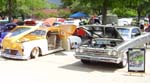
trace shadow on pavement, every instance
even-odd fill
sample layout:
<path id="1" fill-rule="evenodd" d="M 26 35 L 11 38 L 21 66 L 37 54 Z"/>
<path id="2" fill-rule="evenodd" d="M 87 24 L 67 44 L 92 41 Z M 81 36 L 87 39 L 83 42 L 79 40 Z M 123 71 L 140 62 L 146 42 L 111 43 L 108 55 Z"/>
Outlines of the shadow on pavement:
<path id="1" fill-rule="evenodd" d="M 57 52 L 53 53 L 54 55 L 59 56 L 68 56 L 64 53 L 63 52 L 62 50 L 61 52 Z"/>
<path id="2" fill-rule="evenodd" d="M 88 64 L 84 64 L 79 61 L 74 63 L 67 65 L 59 67 L 61 68 L 75 71 L 90 72 L 96 71 L 103 72 L 107 72 L 108 74 L 108 72 L 112 73 L 116 71 L 118 69 L 119 69 L 117 65 L 116 64 L 108 63 L 99 62 L 95 62 Z"/>

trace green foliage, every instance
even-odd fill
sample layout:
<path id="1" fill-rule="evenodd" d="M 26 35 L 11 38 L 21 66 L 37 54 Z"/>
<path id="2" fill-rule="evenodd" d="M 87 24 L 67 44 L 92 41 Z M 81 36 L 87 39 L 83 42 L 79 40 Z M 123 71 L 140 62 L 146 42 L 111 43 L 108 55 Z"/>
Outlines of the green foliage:
<path id="1" fill-rule="evenodd" d="M 57 17 L 57 14 L 56 14 L 52 13 L 54 14 L 49 14 L 48 13 L 47 18 L 52 17 Z"/>
<path id="2" fill-rule="evenodd" d="M 6 6 L 7 4 L 5 0 L 0 0 L 0 12 L 4 12 L 7 8 Z"/>
<path id="3" fill-rule="evenodd" d="M 39 12 L 37 12 L 33 15 L 37 16 L 35 17 L 39 19 L 46 18 L 47 18 L 47 15 L 45 13 Z"/>
<path id="4" fill-rule="evenodd" d="M 99 7 L 96 5 L 100 5 L 95 3 L 98 3 L 99 0 L 79 0 L 81 1 L 77 0 L 62 0 L 63 4 L 64 3 L 63 7 L 65 7 L 66 9 L 66 7 L 71 9 L 72 14 L 73 13 L 79 11 L 83 12 L 90 13 L 92 14 L 94 9 L 95 10 L 97 11 L 94 11 L 94 13 L 98 11 L 97 10 L 99 11 Z M 92 9 L 92 10 L 91 11 L 91 9 Z"/>
<path id="5" fill-rule="evenodd" d="M 120 15 L 118 16 L 137 16 L 137 13 L 136 12 L 139 7 L 140 7 L 141 14 L 143 15 L 149 12 L 147 11 L 150 11 L 150 0 L 108 0 L 107 1 L 108 7 L 107 7 L 110 11 L 111 9 L 113 13 L 116 13 Z M 89 14 L 99 14 L 103 11 L 101 10 L 103 7 L 103 2 L 107 0 L 105 0 L 62 0 L 62 3 L 63 1 L 65 7 L 67 7 L 71 8 L 72 12 L 81 11 L 82 11 Z M 130 11 L 127 11 L 128 10 Z"/>
<path id="6" fill-rule="evenodd" d="M 66 18 L 70 16 L 69 15 L 71 14 L 69 11 L 61 10 L 58 12 L 58 17 L 62 17 Z"/>
<path id="7" fill-rule="evenodd" d="M 49 3 L 47 7 L 51 9 L 57 9 L 59 6 L 55 4 Z"/>
<path id="8" fill-rule="evenodd" d="M 75 0 L 61 0 L 62 4 L 63 3 L 62 7 L 68 7 L 73 4 L 73 1 Z"/>
<path id="9" fill-rule="evenodd" d="M 107 12 L 107 10 L 111 10 L 113 14 L 114 13 L 121 17 L 139 16 L 143 16 L 150 12 L 150 0 L 61 0 L 64 4 L 62 6 L 63 8 L 67 8 L 71 9 L 71 13 L 73 13 L 79 11 L 93 15 L 97 15 L 102 14 L 104 15 L 108 13 Z M 39 16 L 40 17 L 54 16 L 65 17 L 69 16 L 70 12 L 65 12 L 61 11 L 57 14 L 59 15 L 54 14 L 46 15 L 41 12 L 36 11 L 45 8 L 58 8 L 58 6 L 54 4 L 48 3 L 47 4 L 47 0 L 0 0 L 0 15 L 7 15 L 9 11 L 8 3 L 10 3 L 7 1 L 12 1 L 12 3 L 13 3 L 11 8 L 12 16 L 19 16 L 23 14 L 26 15 L 30 15 L 34 14 Z M 105 9 L 106 11 L 104 11 Z"/>
<path id="10" fill-rule="evenodd" d="M 21 16 L 22 14 L 25 15 L 30 15 L 35 14 L 41 17 L 45 17 L 45 15 L 41 13 L 40 14 L 37 10 L 43 9 L 46 8 L 57 8 L 57 6 L 53 4 L 47 3 L 47 0 L 11 0 L 9 1 L 12 1 L 11 10 L 7 9 L 10 8 L 8 6 L 9 0 L 5 0 L 0 0 L 0 15 L 8 15 L 9 12 L 7 11 L 11 11 L 12 15 L 13 16 L 17 17 L 15 16 Z"/>
<path id="11" fill-rule="evenodd" d="M 116 14 L 120 17 L 132 17 L 137 15 L 137 14 L 136 10 L 128 8 L 114 8 L 112 11 L 113 14 Z"/>

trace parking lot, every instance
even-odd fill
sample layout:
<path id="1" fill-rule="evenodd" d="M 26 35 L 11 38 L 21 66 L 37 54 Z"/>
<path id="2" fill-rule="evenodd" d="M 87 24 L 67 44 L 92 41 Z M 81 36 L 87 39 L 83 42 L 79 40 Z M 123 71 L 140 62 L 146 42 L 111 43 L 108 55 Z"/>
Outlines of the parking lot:
<path id="1" fill-rule="evenodd" d="M 27 61 L 19 60 L 5 59 L 7 58 L 0 57 L 0 78 L 1 78 L 0 82 L 3 83 L 61 83 L 82 83 L 80 82 L 87 83 L 98 83 L 102 82 L 109 83 L 148 83 L 150 82 L 150 63 L 149 58 L 150 58 L 149 54 L 150 50 L 148 49 L 147 48 L 146 55 L 146 73 L 142 74 L 136 73 L 132 73 L 131 76 L 129 72 L 128 74 L 128 67 L 124 68 L 119 68 L 113 64 L 105 63 L 95 63 L 87 65 L 81 63 L 80 60 L 74 58 L 73 53 L 74 55 L 74 51 L 64 51 L 56 53 L 43 56 L 36 59 L 32 59 Z"/>

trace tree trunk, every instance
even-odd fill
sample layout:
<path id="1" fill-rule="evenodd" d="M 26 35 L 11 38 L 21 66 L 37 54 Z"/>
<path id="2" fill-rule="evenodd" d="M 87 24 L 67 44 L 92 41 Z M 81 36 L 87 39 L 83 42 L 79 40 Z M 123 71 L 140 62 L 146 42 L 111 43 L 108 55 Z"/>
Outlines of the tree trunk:
<path id="1" fill-rule="evenodd" d="M 11 20 L 12 16 L 12 0 L 8 0 L 8 7 L 9 5 L 8 9 L 9 7 L 8 11 L 8 15 L 9 17 L 8 18 L 10 23 L 12 19 Z"/>
<path id="2" fill-rule="evenodd" d="M 21 13 L 22 21 L 24 21 L 25 17 L 25 16 L 26 15 L 22 14 Z"/>
<path id="3" fill-rule="evenodd" d="M 138 17 L 138 21 L 137 19 L 138 23 L 139 24 L 140 24 L 140 20 L 141 14 L 141 7 L 140 5 L 137 9 Z M 139 26 L 139 25 L 138 24 L 138 26 Z"/>
<path id="4" fill-rule="evenodd" d="M 107 13 L 108 1 L 110 0 L 104 0 L 102 10 L 102 24 L 105 25 L 106 25 L 106 17 Z"/>

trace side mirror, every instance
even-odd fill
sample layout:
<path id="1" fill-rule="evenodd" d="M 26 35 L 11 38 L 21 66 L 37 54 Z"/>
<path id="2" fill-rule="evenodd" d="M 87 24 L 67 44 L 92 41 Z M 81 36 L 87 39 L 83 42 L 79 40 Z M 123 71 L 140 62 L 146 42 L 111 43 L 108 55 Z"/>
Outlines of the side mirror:
<path id="1" fill-rule="evenodd" d="M 140 33 L 131 33 L 131 37 L 134 37 L 140 35 Z"/>
<path id="2" fill-rule="evenodd" d="M 136 33 L 131 33 L 132 38 L 134 36 L 136 36 Z"/>

